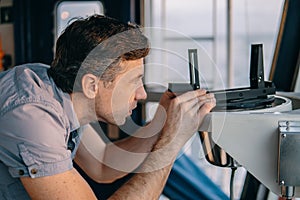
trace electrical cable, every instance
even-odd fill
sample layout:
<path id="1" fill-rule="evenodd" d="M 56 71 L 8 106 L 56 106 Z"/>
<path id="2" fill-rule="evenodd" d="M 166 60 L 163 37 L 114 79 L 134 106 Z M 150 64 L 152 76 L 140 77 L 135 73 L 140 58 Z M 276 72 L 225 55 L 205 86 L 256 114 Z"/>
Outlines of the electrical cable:
<path id="1" fill-rule="evenodd" d="M 234 200 L 234 187 L 233 189 L 234 183 L 233 185 L 234 181 L 235 172 L 237 168 L 238 167 L 232 167 L 231 170 L 232 170 L 230 180 L 230 200 Z"/>

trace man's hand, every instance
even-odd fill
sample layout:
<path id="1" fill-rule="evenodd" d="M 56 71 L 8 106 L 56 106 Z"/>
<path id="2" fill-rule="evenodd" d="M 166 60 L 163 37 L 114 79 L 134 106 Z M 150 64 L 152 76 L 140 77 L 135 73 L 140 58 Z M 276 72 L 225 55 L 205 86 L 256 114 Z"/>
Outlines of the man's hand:
<path id="1" fill-rule="evenodd" d="M 162 142 L 158 142 L 160 148 L 170 142 L 175 142 L 179 147 L 183 146 L 188 139 L 196 132 L 197 132 L 206 114 L 210 112 L 212 108 L 216 105 L 216 101 L 213 93 L 207 93 L 206 90 L 200 89 L 199 90 L 191 91 L 185 93 L 178 96 L 169 91 L 165 92 L 160 100 L 161 110 L 162 106 L 165 110 L 166 118 L 164 126 L 161 137 Z M 168 142 L 164 139 L 162 138 L 168 138 Z"/>

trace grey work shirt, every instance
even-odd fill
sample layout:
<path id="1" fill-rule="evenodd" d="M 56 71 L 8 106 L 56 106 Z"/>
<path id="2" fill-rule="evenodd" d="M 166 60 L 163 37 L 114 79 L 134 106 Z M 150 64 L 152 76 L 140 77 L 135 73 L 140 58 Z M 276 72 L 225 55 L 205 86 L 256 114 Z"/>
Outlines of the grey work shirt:
<path id="1" fill-rule="evenodd" d="M 38 177 L 54 175 L 72 169 L 72 162 L 79 142 L 80 134 L 75 130 L 79 128 L 79 123 L 74 111 L 69 94 L 63 92 L 57 87 L 52 79 L 48 77 L 47 72 L 49 66 L 36 63 L 17 66 L 10 70 L 0 73 L 0 175 L 0 199 L 16 199 L 21 200 L 26 199 L 30 199 L 19 178 L 25 176 L 34 178 Z"/>

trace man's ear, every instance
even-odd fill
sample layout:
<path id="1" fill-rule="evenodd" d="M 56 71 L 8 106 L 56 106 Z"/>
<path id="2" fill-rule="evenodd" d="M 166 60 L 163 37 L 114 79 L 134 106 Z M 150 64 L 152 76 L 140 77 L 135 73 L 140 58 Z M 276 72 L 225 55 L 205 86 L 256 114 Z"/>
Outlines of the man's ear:
<path id="1" fill-rule="evenodd" d="M 98 77 L 92 74 L 85 74 L 82 78 L 82 87 L 83 93 L 86 97 L 91 99 L 96 97 L 96 95 L 98 91 L 98 84 L 99 80 Z"/>

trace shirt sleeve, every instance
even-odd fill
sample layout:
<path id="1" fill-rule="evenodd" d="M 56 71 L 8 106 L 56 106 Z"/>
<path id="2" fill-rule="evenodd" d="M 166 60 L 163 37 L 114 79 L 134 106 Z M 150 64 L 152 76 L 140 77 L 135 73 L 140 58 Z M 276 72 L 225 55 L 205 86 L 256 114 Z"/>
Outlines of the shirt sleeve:
<path id="1" fill-rule="evenodd" d="M 35 103 L 31 103 L 29 104 L 21 105 L 10 111 L 0 118 L 0 159 L 8 168 L 10 174 L 15 177 L 29 176 L 33 178 L 35 177 L 48 176 L 64 172 L 72 168 L 71 152 L 67 148 L 67 144 L 69 133 L 68 123 L 63 114 L 53 107 L 46 105 Z"/>

